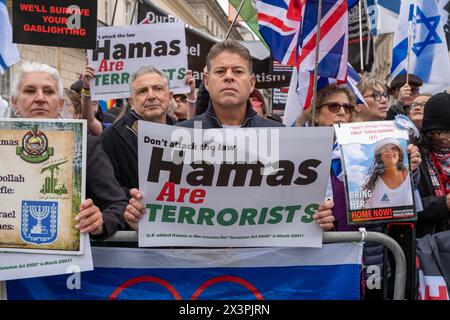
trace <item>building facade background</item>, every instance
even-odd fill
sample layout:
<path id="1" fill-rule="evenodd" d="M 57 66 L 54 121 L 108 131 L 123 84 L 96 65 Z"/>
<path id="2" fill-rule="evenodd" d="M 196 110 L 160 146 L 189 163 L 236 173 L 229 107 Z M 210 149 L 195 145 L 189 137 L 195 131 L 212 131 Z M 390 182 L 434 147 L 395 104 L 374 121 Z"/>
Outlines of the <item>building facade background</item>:
<path id="1" fill-rule="evenodd" d="M 166 11 L 186 23 L 199 30 L 209 34 L 219 39 L 223 39 L 225 36 L 231 23 L 226 14 L 215 0 L 145 0 Z M 64 87 L 70 87 L 71 84 L 80 78 L 87 61 L 85 49 L 51 47 L 47 46 L 17 44 L 21 57 L 21 61 L 36 61 L 50 65 L 56 68 L 60 73 Z M 97 0 L 97 21 L 99 26 L 106 26 L 113 25 L 117 26 L 137 23 L 136 19 L 137 13 L 137 2 L 140 0 Z M 0 79 L 0 92 L 5 98 L 9 98 L 11 81 L 14 77 L 19 63 L 12 66 Z M 230 39 L 243 40 L 237 28 L 233 28 Z M 10 18 L 13 23 L 14 19 L 12 15 L 12 0 L 7 0 L 7 6 L 10 14 Z"/>

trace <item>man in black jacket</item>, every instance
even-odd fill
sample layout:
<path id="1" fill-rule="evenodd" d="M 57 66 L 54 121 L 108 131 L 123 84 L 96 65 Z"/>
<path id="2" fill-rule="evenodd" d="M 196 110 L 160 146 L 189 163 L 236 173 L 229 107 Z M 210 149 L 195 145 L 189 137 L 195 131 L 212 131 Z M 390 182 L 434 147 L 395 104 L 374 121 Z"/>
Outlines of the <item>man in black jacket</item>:
<path id="1" fill-rule="evenodd" d="M 252 72 L 252 59 L 249 50 L 236 41 L 230 40 L 226 40 L 213 46 L 208 54 L 206 63 L 207 67 L 207 71 L 204 77 L 204 84 L 210 96 L 210 100 L 208 108 L 205 113 L 186 121 L 177 124 L 178 126 L 194 128 L 194 121 L 201 121 L 203 129 L 213 128 L 234 127 L 281 127 L 283 125 L 276 121 L 265 119 L 257 115 L 250 105 L 248 101 L 250 94 L 255 87 L 255 78 Z"/>
<path id="2" fill-rule="evenodd" d="M 237 41 L 226 40 L 213 45 L 207 57 L 207 72 L 204 78 L 204 84 L 210 95 L 209 107 L 205 113 L 186 121 L 177 124 L 177 126 L 193 128 L 196 121 L 201 123 L 203 129 L 217 128 L 252 127 L 285 127 L 281 123 L 260 117 L 252 108 L 248 101 L 249 97 L 255 86 L 255 78 L 252 72 L 252 59 L 248 50 Z M 130 190 L 131 198 L 124 214 L 125 219 L 132 229 L 138 229 L 138 220 L 142 217 L 146 210 L 141 201 L 143 197 L 142 193 L 137 189 Z M 318 212 L 313 216 L 322 229 L 329 230 L 333 227 L 334 219 L 330 210 L 334 204 L 330 201 L 321 205 Z"/>
<path id="3" fill-rule="evenodd" d="M 151 66 L 146 66 L 140 68 L 137 72 L 132 75 L 130 81 L 131 97 L 129 101 L 131 108 L 125 115 L 102 133 L 101 138 L 104 149 L 112 163 L 114 168 L 115 176 L 129 198 L 130 196 L 129 190 L 132 188 L 138 188 L 138 152 L 137 129 L 138 120 L 148 121 L 158 123 L 171 125 L 175 124 L 175 120 L 167 115 L 168 106 L 173 96 L 169 86 L 169 81 L 163 72 Z"/>

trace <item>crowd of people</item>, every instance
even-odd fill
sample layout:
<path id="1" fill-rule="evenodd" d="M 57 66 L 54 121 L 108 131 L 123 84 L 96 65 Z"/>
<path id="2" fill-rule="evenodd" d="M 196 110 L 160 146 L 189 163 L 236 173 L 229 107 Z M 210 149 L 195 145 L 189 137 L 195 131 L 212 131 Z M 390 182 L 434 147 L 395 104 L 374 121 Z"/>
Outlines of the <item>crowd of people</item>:
<path id="1" fill-rule="evenodd" d="M 252 73 L 252 59 L 248 50 L 236 41 L 227 40 L 215 44 L 208 53 L 205 76 L 197 91 L 191 71 L 186 74 L 186 84 L 191 88 L 187 94 L 172 94 L 166 75 L 155 66 L 142 67 L 131 76 L 129 83 L 131 95 L 122 106 L 118 115 L 109 120 L 91 97 L 89 84 L 94 75 L 94 69 L 87 65 L 81 76 L 70 88 L 64 89 L 58 72 L 54 68 L 35 62 L 26 62 L 21 65 L 11 89 L 11 102 L 8 110 L 5 101 L 1 101 L 0 116 L 5 117 L 52 119 L 62 118 L 87 119 L 88 129 L 86 175 L 86 197 L 76 218 L 78 230 L 100 239 L 111 236 L 118 230 L 137 230 L 139 220 L 145 212 L 138 181 L 138 120 L 183 127 L 194 127 L 194 122 L 201 121 L 203 129 L 216 128 L 261 127 L 282 127 L 279 117 L 271 114 L 263 95 L 255 86 L 255 78 Z M 420 132 L 420 137 L 413 138 L 407 149 L 414 188 L 418 190 L 422 204 L 416 225 L 417 238 L 449 229 L 450 215 L 450 94 L 445 92 L 433 95 L 419 92 L 423 81 L 412 73 L 407 81 L 404 75 L 396 77 L 388 86 L 375 78 L 365 77 L 357 85 L 367 104 L 357 104 L 355 94 L 344 85 L 329 85 L 318 92 L 315 117 L 311 108 L 304 112 L 297 121 L 297 126 L 328 126 L 351 122 L 393 120 L 398 113 L 409 117 Z M 395 139 L 388 139 L 376 146 L 374 168 L 379 168 L 379 163 L 383 163 L 383 169 L 373 171 L 365 187 L 376 194 L 380 184 L 386 185 L 392 199 L 404 193 L 402 186 L 410 183 L 408 170 L 403 166 L 403 152 Z M 324 231 L 357 231 L 357 226 L 347 224 L 347 209 L 344 184 L 337 141 L 332 152 L 332 165 L 330 169 L 330 192 L 313 218 Z M 364 265 L 384 265 L 383 245 L 367 243 L 364 249 Z M 383 224 L 371 224 L 367 230 L 383 232 Z M 366 292 L 365 297 L 381 297 L 380 293 Z"/>

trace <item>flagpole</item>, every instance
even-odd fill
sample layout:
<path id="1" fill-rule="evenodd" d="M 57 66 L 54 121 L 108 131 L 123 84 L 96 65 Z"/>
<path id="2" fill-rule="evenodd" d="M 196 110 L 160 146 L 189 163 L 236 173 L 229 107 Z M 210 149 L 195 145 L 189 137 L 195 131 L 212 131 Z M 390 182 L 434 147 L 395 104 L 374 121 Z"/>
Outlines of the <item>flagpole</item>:
<path id="1" fill-rule="evenodd" d="M 134 24 L 133 23 L 133 21 L 137 5 L 138 1 L 139 0 L 135 0 L 134 7 L 133 5 L 133 10 L 131 16 L 130 25 Z M 137 19 L 136 20 L 137 22 Z"/>
<path id="2" fill-rule="evenodd" d="M 318 68 L 319 60 L 319 55 L 320 33 L 321 18 L 322 6 L 322 0 L 319 0 L 318 5 L 318 11 L 317 26 L 316 39 L 315 58 L 314 79 L 313 85 L 312 112 L 312 121 L 311 126 L 315 126 L 316 107 L 317 93 Z"/>
<path id="3" fill-rule="evenodd" d="M 416 14 L 416 8 L 414 0 L 413 2 L 413 6 L 414 4 L 413 11 L 412 21 L 408 21 L 408 43 L 407 58 L 406 77 L 406 84 L 409 85 L 410 62 L 410 58 L 411 54 L 413 38 L 412 40 L 412 33 L 414 32 L 413 28 L 416 27 L 412 24 L 414 23 L 414 18 Z"/>
<path id="4" fill-rule="evenodd" d="M 410 66 L 410 56 L 412 45 L 412 38 L 410 30 L 408 30 L 408 45 L 407 60 L 406 77 L 406 84 L 410 85 L 409 84 L 409 80 Z"/>
<path id="5" fill-rule="evenodd" d="M 358 5 L 359 11 L 359 31 L 360 49 L 360 70 L 363 74 L 364 72 L 364 62 L 363 55 L 364 57 L 363 51 L 363 47 L 362 38 L 363 40 L 362 31 L 362 1 L 360 0 Z"/>
<path id="6" fill-rule="evenodd" d="M 242 0 L 239 6 L 236 14 L 229 29 L 228 30 L 224 40 L 227 40 L 236 22 L 241 10 L 242 10 L 245 0 Z"/>
<path id="7" fill-rule="evenodd" d="M 114 24 L 116 13 L 118 2 L 118 0 L 116 0 L 114 8 L 113 15 L 111 23 L 111 26 L 115 25 Z"/>

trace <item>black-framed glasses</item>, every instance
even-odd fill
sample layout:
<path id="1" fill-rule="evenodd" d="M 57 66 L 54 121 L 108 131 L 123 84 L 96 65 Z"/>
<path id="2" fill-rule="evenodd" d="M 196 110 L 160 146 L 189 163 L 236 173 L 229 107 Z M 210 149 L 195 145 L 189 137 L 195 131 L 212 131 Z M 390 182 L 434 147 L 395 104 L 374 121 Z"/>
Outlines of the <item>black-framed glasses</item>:
<path id="1" fill-rule="evenodd" d="M 376 101 L 380 101 L 383 96 L 386 100 L 387 99 L 389 98 L 389 94 L 390 93 L 386 92 L 373 91 L 373 93 L 368 95 L 364 96 L 365 98 L 370 97 L 371 97 Z"/>
<path id="2" fill-rule="evenodd" d="M 326 106 L 330 112 L 334 113 L 338 113 L 342 107 L 344 109 L 345 113 L 349 113 L 353 111 L 355 106 L 349 103 L 343 103 L 343 104 L 335 102 L 330 102 L 319 106 L 318 108 L 321 108 Z"/>

